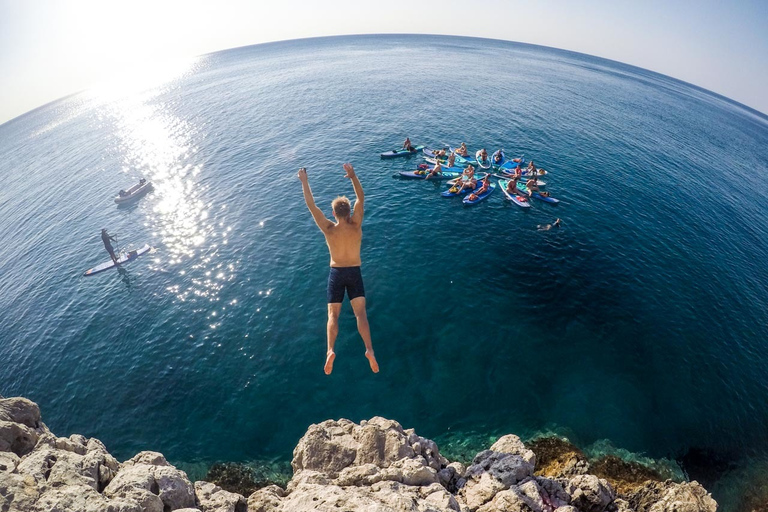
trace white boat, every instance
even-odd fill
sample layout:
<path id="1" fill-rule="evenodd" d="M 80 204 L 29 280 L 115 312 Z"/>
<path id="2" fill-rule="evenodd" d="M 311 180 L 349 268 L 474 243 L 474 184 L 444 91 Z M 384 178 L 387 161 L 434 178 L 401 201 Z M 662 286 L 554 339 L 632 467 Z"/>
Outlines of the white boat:
<path id="1" fill-rule="evenodd" d="M 124 204 L 135 200 L 152 190 L 152 183 L 142 178 L 139 183 L 126 190 L 121 190 L 118 195 L 114 197 L 114 202 L 118 204 Z"/>

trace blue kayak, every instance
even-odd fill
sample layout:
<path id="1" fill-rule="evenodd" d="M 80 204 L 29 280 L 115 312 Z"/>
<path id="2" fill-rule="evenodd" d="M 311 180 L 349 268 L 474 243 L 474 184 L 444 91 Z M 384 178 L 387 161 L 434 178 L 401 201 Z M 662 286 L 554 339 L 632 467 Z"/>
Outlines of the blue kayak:
<path id="1" fill-rule="evenodd" d="M 528 164 L 524 157 L 519 157 L 519 158 L 507 160 L 499 168 L 506 169 L 514 169 L 518 164 L 522 167 Z"/>
<path id="2" fill-rule="evenodd" d="M 478 203 L 482 201 L 488 197 L 492 193 L 496 187 L 496 183 L 490 183 L 488 189 L 484 192 L 480 194 L 476 194 L 476 196 L 474 199 L 470 199 L 470 196 L 468 196 L 463 199 L 463 203 L 467 205 L 473 205 Z M 482 187 L 482 185 L 476 189 L 477 190 Z"/>
<path id="3" fill-rule="evenodd" d="M 398 149 L 381 153 L 381 158 L 392 158 L 396 157 L 403 156 L 413 155 L 424 149 L 423 145 L 418 146 L 413 146 L 413 150 L 409 151 L 404 149 Z"/>
<path id="4" fill-rule="evenodd" d="M 414 171 L 404 171 L 399 173 L 401 177 L 412 179 L 425 179 L 428 174 L 429 174 L 430 170 L 416 170 Z M 429 178 L 431 180 L 451 179 L 456 178 L 462 175 L 462 172 L 446 171 L 442 171 L 441 173 L 434 175 Z"/>
<path id="5" fill-rule="evenodd" d="M 539 200 L 553 204 L 556 204 L 560 202 L 559 200 L 554 198 L 547 195 L 543 195 L 538 192 L 532 192 L 531 197 L 535 198 Z M 528 188 L 523 184 L 518 183 L 517 187 L 524 195 L 528 195 Z"/>

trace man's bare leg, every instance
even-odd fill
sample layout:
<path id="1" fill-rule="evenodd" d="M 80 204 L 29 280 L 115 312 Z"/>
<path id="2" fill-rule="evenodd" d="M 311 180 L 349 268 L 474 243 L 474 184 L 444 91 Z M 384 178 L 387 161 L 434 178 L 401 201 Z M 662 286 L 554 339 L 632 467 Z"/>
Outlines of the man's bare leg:
<path id="1" fill-rule="evenodd" d="M 335 357 L 334 347 L 336 338 L 338 334 L 338 319 L 341 309 L 342 303 L 328 303 L 328 310 L 327 335 L 327 357 L 324 369 L 325 374 L 331 374 Z"/>
<path id="2" fill-rule="evenodd" d="M 365 355 L 369 362 L 372 371 L 375 373 L 379 373 L 379 367 L 373 351 L 369 326 L 367 318 L 366 305 L 365 297 L 357 297 L 351 300 L 351 304 L 356 317 L 358 330 L 364 342 L 366 350 Z"/>

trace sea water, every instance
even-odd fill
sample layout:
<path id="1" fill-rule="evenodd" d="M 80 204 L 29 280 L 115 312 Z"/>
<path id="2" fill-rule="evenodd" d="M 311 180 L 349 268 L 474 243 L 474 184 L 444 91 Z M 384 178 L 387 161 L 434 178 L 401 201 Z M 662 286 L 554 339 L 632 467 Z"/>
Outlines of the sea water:
<path id="1" fill-rule="evenodd" d="M 143 87 L 126 80 L 60 100 L 0 125 L 0 394 L 26 396 L 40 404 L 45 421 L 58 435 L 98 436 L 120 460 L 151 448 L 178 462 L 286 460 L 309 424 L 331 418 L 360 420 L 381 414 L 440 442 L 515 433 L 559 432 L 582 446 L 603 442 L 650 457 L 676 459 L 696 448 L 723 458 L 738 472 L 767 462 L 768 295 L 765 284 L 768 256 L 768 117 L 740 104 L 678 80 L 616 62 L 548 48 L 490 40 L 425 36 L 362 36 L 292 41 L 241 48 L 199 57 Z M 371 332 L 382 373 L 371 374 L 349 305 L 343 307 L 333 375 L 324 375 L 328 250 L 304 203 L 296 170 L 305 165 L 318 206 L 330 217 L 330 200 L 354 192 L 340 165 L 353 162 L 367 195 L 362 256 Z M 445 183 L 400 180 L 396 173 L 415 168 L 420 157 L 380 160 L 379 153 L 398 147 L 406 136 L 419 145 L 460 144 L 532 159 L 548 171 L 546 189 L 562 202 L 557 206 L 536 202 L 526 211 L 504 200 L 500 190 L 473 208 L 440 196 Z M 156 250 L 120 269 L 85 278 L 81 273 L 108 258 L 98 234 L 103 227 L 116 235 L 121 250 L 150 243 Z M 129 207 L 117 207 L 112 197 L 143 177 L 153 182 L 155 191 Z M 539 230 L 561 217 L 561 229 Z M 731 493 L 719 483 L 714 497 Z"/>

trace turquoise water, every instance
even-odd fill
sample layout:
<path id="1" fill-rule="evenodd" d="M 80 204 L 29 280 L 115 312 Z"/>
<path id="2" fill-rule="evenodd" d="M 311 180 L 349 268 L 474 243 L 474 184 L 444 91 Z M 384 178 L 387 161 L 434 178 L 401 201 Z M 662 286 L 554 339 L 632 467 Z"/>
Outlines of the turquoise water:
<path id="1" fill-rule="evenodd" d="M 584 55 L 500 41 L 426 36 L 370 36 L 304 40 L 241 48 L 202 57 L 139 92 L 107 88 L 64 98 L 0 126 L 0 361 L 0 394 L 26 396 L 40 403 L 46 423 L 60 435 L 76 432 L 100 438 L 119 459 L 150 448 L 178 461 L 286 459 L 309 424 L 326 418 L 388 416 L 428 437 L 560 431 L 582 446 L 607 438 L 613 445 L 650 456 L 676 458 L 694 447 L 722 455 L 740 469 L 768 458 L 766 383 L 768 300 L 764 279 L 768 258 L 768 117 L 709 92 L 648 71 Z M 327 212 L 336 194 L 353 194 L 340 166 L 354 162 L 367 196 L 363 266 L 374 345 L 382 371 L 371 375 L 348 303 L 343 309 L 334 374 L 324 376 L 327 249 L 303 202 L 295 169 L 306 165 L 318 204 Z M 472 208 L 439 196 L 441 185 L 394 179 L 419 159 L 380 160 L 379 153 L 399 145 L 407 134 L 416 143 L 467 142 L 470 149 L 504 147 L 508 154 L 524 154 L 552 173 L 545 179 L 558 207 L 536 202 L 529 212 L 504 202 L 499 192 Z M 116 233 L 122 247 L 150 243 L 157 250 L 119 271 L 84 278 L 81 272 L 107 258 L 98 235 L 102 227 Z M 131 207 L 117 208 L 111 197 L 143 175 L 155 183 L 155 191 Z M 560 230 L 536 230 L 557 217 L 564 219 Z"/>

